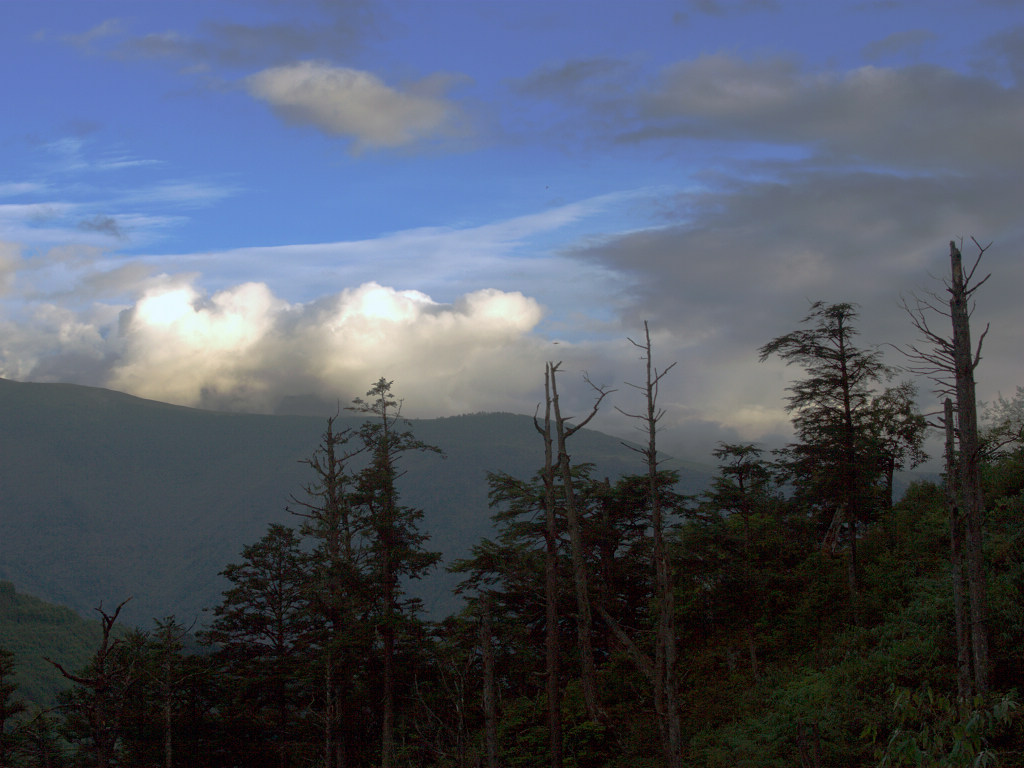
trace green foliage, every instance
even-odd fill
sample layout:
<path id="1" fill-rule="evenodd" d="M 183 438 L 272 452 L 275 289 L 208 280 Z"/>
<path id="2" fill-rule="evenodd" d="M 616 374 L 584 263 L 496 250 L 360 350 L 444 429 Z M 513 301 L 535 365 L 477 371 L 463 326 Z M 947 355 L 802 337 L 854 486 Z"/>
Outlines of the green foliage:
<path id="1" fill-rule="evenodd" d="M 15 731 L 15 718 L 25 711 L 25 705 L 16 695 L 17 687 L 13 680 L 13 673 L 15 669 L 15 659 L 14 654 L 0 646 L 0 764 L 5 766 L 10 764 L 13 752 L 19 740 Z"/>
<path id="2" fill-rule="evenodd" d="M 45 602 L 34 597 L 17 592 L 10 582 L 0 581 L 0 646 L 14 654 L 17 664 L 12 678 L 18 689 L 19 695 L 30 705 L 41 708 L 55 705 L 58 692 L 67 688 L 69 684 L 52 665 L 44 661 L 44 657 L 64 660 L 71 669 L 79 669 L 85 666 L 99 641 L 101 630 L 98 622 L 85 620 L 70 609 Z"/>
<path id="3" fill-rule="evenodd" d="M 953 699 L 926 686 L 915 689 L 896 687 L 891 688 L 892 706 L 896 725 L 884 747 L 879 750 L 878 766 L 933 766 L 937 768 L 961 768 L 997 765 L 997 754 L 989 746 L 994 737 L 1008 726 L 1018 706 L 1014 691 L 987 700 L 980 696 L 963 699 Z"/>

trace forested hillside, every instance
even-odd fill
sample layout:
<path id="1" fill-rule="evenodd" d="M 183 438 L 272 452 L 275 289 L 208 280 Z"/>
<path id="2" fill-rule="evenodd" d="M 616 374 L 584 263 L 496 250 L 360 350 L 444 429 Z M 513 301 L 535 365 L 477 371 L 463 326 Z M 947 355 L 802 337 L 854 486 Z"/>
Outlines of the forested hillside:
<path id="1" fill-rule="evenodd" d="M 0 575 L 28 594 L 71 607 L 91 619 L 100 600 L 110 606 L 131 595 L 121 620 L 139 626 L 169 614 L 204 624 L 226 583 L 217 573 L 246 545 L 259 538 L 269 523 L 295 524 L 285 506 L 310 478 L 303 461 L 313 454 L 327 417 L 269 416 L 212 412 L 172 406 L 99 389 L 70 385 L 22 383 L 0 379 Z M 410 503 L 425 510 L 434 547 L 445 553 L 446 560 L 464 556 L 478 539 L 491 531 L 487 500 L 486 472 L 499 470 L 525 474 L 536 469 L 539 449 L 531 417 L 508 414 L 480 414 L 416 421 L 416 432 L 443 449 L 448 459 L 436 464 L 413 456 L 398 482 Z M 615 477 L 632 470 L 634 455 L 615 438 L 587 430 L 577 437 L 601 473 Z M 442 570 L 417 587 L 433 615 L 440 617 L 458 605 L 450 592 L 454 583 Z M 682 489 L 695 493 L 707 485 L 708 469 L 680 464 Z M 344 410 L 339 421 L 350 426 L 360 421 Z"/>
<path id="2" fill-rule="evenodd" d="M 928 424 L 916 403 L 922 396 L 859 337 L 857 305 L 818 302 L 786 334 L 764 341 L 760 358 L 780 357 L 798 370 L 783 396 L 793 420 L 793 442 L 776 452 L 748 443 L 721 443 L 714 451 L 715 474 L 699 494 L 682 493 L 677 469 L 658 452 L 660 381 L 674 374 L 645 335 L 631 407 L 642 440 L 627 450 L 631 468 L 617 475 L 603 468 L 620 455 L 583 429 L 610 393 L 594 387 L 593 412 L 564 417 L 559 394 L 575 383 L 554 362 L 545 367 L 545 399 L 530 426 L 533 451 L 519 455 L 509 439 L 516 417 L 488 416 L 499 461 L 483 476 L 492 522 L 446 570 L 464 604 L 447 616 L 429 621 L 413 586 L 441 567 L 442 555 L 425 511 L 401 483 L 417 471 L 425 499 L 448 499 L 452 491 L 440 467 L 465 460 L 471 421 L 406 422 L 392 382 L 382 378 L 351 403 L 353 418 L 323 419 L 285 517 L 268 523 L 222 565 L 226 586 L 193 643 L 189 619 L 170 615 L 121 636 L 125 606 L 107 604 L 90 666 L 76 673 L 58 659 L 73 686 L 58 716 L 31 720 L 15 712 L 16 689 L 5 687 L 4 764 L 38 766 L 56 758 L 84 765 L 477 766 L 713 766 L 1017 766 L 1024 758 L 1018 691 L 1024 677 L 1024 389 L 977 412 L 968 382 L 981 358 L 956 330 L 910 353 L 943 383 L 946 473 L 941 483 L 917 482 L 897 501 L 894 476 L 921 463 Z M 953 263 L 951 316 L 973 288 Z M 925 305 L 911 315 L 930 333 Z M 455 451 L 434 442 L 453 434 Z M 474 518 L 454 518 L 456 527 L 470 528 Z"/>
<path id="3" fill-rule="evenodd" d="M 68 687 L 68 683 L 53 666 L 44 660 L 44 656 L 63 659 L 75 669 L 85 667 L 94 651 L 101 635 L 98 621 L 87 621 L 68 608 L 47 603 L 31 596 L 18 593 L 10 582 L 0 581 L 0 647 L 12 653 L 17 662 L 12 680 L 22 698 L 38 706 L 45 707 L 56 703 L 57 693 Z"/>

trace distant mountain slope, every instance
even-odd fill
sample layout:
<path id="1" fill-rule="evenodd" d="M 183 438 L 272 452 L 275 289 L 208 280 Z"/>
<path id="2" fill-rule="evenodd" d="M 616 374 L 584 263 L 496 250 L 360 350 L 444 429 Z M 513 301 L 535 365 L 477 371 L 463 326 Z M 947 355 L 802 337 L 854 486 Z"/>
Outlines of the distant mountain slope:
<path id="1" fill-rule="evenodd" d="M 312 476 L 301 460 L 313 454 L 327 418 L 239 414 L 203 411 L 149 401 L 106 390 L 72 385 L 23 383 L 0 379 L 0 576 L 23 590 L 89 615 L 98 604 L 113 605 L 133 595 L 122 616 L 126 623 L 149 626 L 152 618 L 173 615 L 188 624 L 217 603 L 224 585 L 217 572 L 236 560 L 242 546 L 260 539 L 270 522 L 298 523 L 283 507 Z M 485 484 L 488 470 L 530 476 L 541 463 L 541 447 L 530 417 L 507 414 L 480 414 L 412 422 L 417 437 L 443 449 L 448 457 L 410 456 L 400 483 L 402 502 L 425 510 L 424 529 L 431 534 L 431 546 L 444 552 L 446 560 L 464 555 L 472 544 L 492 531 Z M 613 477 L 640 470 L 639 457 L 616 438 L 582 429 L 572 440 L 573 460 L 595 462 L 600 473 Z M 452 580 L 440 576 L 419 587 L 433 614 L 448 612 L 456 605 L 447 593 Z M 682 467 L 681 491 L 694 493 L 709 482 L 705 471 Z"/>
<path id="2" fill-rule="evenodd" d="M 15 682 L 18 686 L 17 697 L 39 707 L 47 707 L 56 703 L 56 693 L 70 685 L 55 668 L 43 658 L 48 656 L 72 671 L 80 670 L 89 662 L 99 645 L 102 633 L 99 621 L 87 621 L 68 608 L 51 604 L 30 596 L 18 593 L 10 582 L 0 581 L 0 646 L 15 654 Z"/>

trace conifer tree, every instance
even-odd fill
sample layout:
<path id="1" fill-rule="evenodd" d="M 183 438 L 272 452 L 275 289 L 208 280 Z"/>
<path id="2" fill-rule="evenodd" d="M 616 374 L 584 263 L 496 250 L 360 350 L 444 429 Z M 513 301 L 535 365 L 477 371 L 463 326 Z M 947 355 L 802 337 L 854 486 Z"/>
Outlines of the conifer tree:
<path id="1" fill-rule="evenodd" d="M 366 399 L 356 397 L 350 410 L 368 417 L 357 434 L 369 457 L 369 465 L 359 473 L 354 497 L 360 508 L 361 524 L 367 533 L 370 570 L 379 592 L 376 614 L 378 632 L 382 644 L 383 702 L 381 757 L 382 768 L 392 768 L 396 758 L 395 720 L 396 714 L 396 645 L 403 622 L 414 617 L 420 606 L 420 601 L 404 596 L 401 580 L 420 578 L 440 560 L 440 554 L 426 550 L 424 545 L 428 537 L 418 529 L 423 511 L 400 505 L 397 481 L 402 473 L 400 462 L 403 456 L 411 452 L 432 452 L 440 454 L 442 450 L 416 439 L 401 415 L 401 402 L 391 392 L 391 382 L 381 377 L 366 394 Z"/>
<path id="2" fill-rule="evenodd" d="M 320 634 L 317 643 L 322 659 L 322 723 L 324 766 L 330 768 L 347 765 L 355 756 L 362 729 L 361 718 L 356 716 L 359 694 L 365 693 L 365 660 L 370 654 L 371 634 L 368 620 L 371 586 L 367 570 L 366 540 L 359 529 L 352 498 L 356 482 L 349 465 L 364 449 L 356 445 L 354 429 L 336 429 L 337 416 L 329 418 L 318 449 L 306 462 L 314 476 L 304 487 L 304 498 L 293 497 L 289 511 L 302 518 L 300 532 L 311 545 L 309 564 L 308 603 Z"/>
<path id="3" fill-rule="evenodd" d="M 203 639 L 217 646 L 216 654 L 230 682 L 231 699 L 224 714 L 238 726 L 238 736 L 248 742 L 237 746 L 250 755 L 249 760 L 261 760 L 269 765 L 290 765 L 297 759 L 300 744 L 304 742 L 301 713 L 305 703 L 303 689 L 312 634 L 308 606 L 308 560 L 293 529 L 279 524 L 271 524 L 266 535 L 259 541 L 242 549 L 242 562 L 227 566 L 222 573 L 233 585 L 224 593 L 222 603 L 214 609 L 214 620 Z"/>
<path id="4" fill-rule="evenodd" d="M 811 498 L 817 499 L 832 516 L 825 544 L 832 547 L 845 526 L 848 552 L 847 568 L 852 620 L 857 621 L 858 566 L 857 557 L 858 525 L 868 519 L 871 510 L 869 489 L 878 470 L 872 466 L 873 448 L 869 440 L 870 408 L 874 386 L 893 375 L 877 350 L 855 346 L 857 307 L 849 303 L 830 304 L 815 302 L 801 322 L 805 327 L 773 339 L 759 349 L 761 362 L 776 355 L 787 363 L 800 365 L 807 374 L 788 388 L 787 409 L 793 416 L 793 422 L 799 442 L 788 447 L 788 463 L 793 478 Z"/>
<path id="5" fill-rule="evenodd" d="M 9 726 L 18 715 L 25 711 L 25 704 L 16 696 L 17 686 L 13 680 L 15 665 L 15 658 L 13 653 L 4 648 L 0 647 L 0 766 L 6 766 L 11 764 L 11 757 L 18 740 L 16 735 Z"/>

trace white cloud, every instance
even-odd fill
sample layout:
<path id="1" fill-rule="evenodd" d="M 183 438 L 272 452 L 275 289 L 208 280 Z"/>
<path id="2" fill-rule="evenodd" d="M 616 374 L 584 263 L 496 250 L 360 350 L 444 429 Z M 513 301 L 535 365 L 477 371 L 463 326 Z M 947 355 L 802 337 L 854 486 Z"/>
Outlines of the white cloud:
<path id="1" fill-rule="evenodd" d="M 541 344 L 531 333 L 543 315 L 537 302 L 520 294 L 488 289 L 467 294 L 451 305 L 439 304 L 419 291 L 403 291 L 371 282 L 310 304 L 290 305 L 274 296 L 264 283 L 242 284 L 206 298 L 192 284 L 170 280 L 150 290 L 121 317 L 117 358 L 105 385 L 140 396 L 184 405 L 264 412 L 273 411 L 284 397 L 310 394 L 329 402 L 346 401 L 382 375 L 397 382 L 418 413 L 434 415 L 506 407 L 509 395 L 528 402 L 543 362 L 536 352 Z"/>
<path id="2" fill-rule="evenodd" d="M 286 308 L 262 283 L 248 283 L 216 294 L 206 302 L 192 285 L 170 285 L 148 291 L 123 318 L 121 332 L 124 340 L 120 360 L 111 373 L 109 384 L 114 388 L 148 398 L 189 405 L 202 405 L 205 393 L 238 401 L 257 400 L 257 410 L 266 405 L 258 401 L 262 388 L 258 376 L 252 376 L 251 351 L 273 327 L 276 314 Z"/>
<path id="3" fill-rule="evenodd" d="M 427 80 L 403 91 L 388 85 L 370 72 L 307 61 L 263 70 L 247 78 L 245 82 L 250 94 L 267 103 L 286 120 L 315 126 L 325 133 L 350 137 L 355 140 L 355 149 L 405 146 L 428 140 L 451 136 L 459 131 L 460 114 L 456 106 L 439 95 L 438 81 Z"/>

